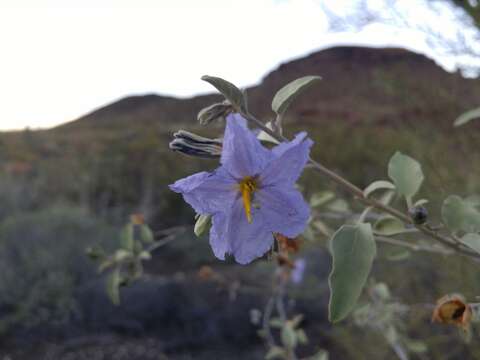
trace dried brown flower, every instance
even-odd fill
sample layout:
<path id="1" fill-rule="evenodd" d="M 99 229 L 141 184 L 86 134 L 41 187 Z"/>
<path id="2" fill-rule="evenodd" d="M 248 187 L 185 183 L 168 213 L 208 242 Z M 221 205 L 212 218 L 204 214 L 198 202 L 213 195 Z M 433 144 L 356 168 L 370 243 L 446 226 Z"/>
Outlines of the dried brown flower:
<path id="1" fill-rule="evenodd" d="M 466 331 L 469 327 L 472 317 L 472 310 L 470 305 L 464 300 L 463 296 L 456 294 L 451 294 L 443 297 L 438 300 L 432 316 L 432 321 L 447 324 L 452 324 L 458 326 L 462 328 Z"/>

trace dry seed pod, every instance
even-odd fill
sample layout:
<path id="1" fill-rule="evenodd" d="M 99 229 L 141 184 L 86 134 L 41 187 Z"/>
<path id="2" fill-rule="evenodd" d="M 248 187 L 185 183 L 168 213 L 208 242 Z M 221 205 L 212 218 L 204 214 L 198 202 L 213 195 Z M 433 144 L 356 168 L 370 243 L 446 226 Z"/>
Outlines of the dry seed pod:
<path id="1" fill-rule="evenodd" d="M 472 317 L 472 310 L 470 305 L 464 301 L 463 296 L 456 294 L 451 294 L 443 297 L 438 300 L 432 316 L 432 321 L 447 324 L 452 324 L 458 326 L 462 328 L 466 331 L 469 327 Z"/>

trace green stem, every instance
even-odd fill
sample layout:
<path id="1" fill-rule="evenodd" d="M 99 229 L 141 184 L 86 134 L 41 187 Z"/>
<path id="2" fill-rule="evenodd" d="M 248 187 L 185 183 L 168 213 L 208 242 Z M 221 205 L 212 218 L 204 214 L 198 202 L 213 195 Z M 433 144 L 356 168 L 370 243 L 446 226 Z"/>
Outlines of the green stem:
<path id="1" fill-rule="evenodd" d="M 393 238 L 377 235 L 375 235 L 375 239 L 380 242 L 383 242 L 392 245 L 406 248 L 413 251 L 421 251 L 439 253 L 439 254 L 448 255 L 454 253 L 451 250 L 421 245 L 413 243 L 409 243 L 404 241 Z"/>

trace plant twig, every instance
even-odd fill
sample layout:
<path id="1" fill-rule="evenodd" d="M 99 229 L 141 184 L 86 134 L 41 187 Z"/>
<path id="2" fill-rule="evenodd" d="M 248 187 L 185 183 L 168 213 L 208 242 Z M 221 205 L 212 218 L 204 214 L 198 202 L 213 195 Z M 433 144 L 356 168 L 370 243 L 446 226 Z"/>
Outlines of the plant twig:
<path id="1" fill-rule="evenodd" d="M 155 233 L 155 237 L 161 236 L 165 236 L 160 240 L 158 240 L 151 244 L 145 249 L 147 252 L 151 252 L 169 243 L 174 240 L 180 234 L 186 230 L 186 226 L 177 226 L 170 228 L 162 230 L 161 230 Z"/>
<path id="2" fill-rule="evenodd" d="M 264 333 L 265 338 L 270 348 L 276 345 L 274 338 L 271 332 L 270 322 L 274 307 L 275 303 L 275 298 L 276 297 L 272 296 L 267 303 L 267 304 L 264 310 L 263 318 L 263 322 L 262 326 Z"/>
<path id="3" fill-rule="evenodd" d="M 432 252 L 447 255 L 451 254 L 455 251 L 448 249 L 430 246 L 427 246 L 418 244 L 410 243 L 400 240 L 388 237 L 377 235 L 375 235 L 375 239 L 378 241 L 397 246 L 404 247 L 413 251 L 421 251 Z"/>

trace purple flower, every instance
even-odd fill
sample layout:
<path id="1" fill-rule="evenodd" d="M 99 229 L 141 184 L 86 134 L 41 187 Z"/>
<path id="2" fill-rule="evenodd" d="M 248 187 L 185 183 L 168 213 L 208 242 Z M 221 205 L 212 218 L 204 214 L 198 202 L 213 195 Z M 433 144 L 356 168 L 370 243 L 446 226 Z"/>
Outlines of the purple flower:
<path id="1" fill-rule="evenodd" d="M 232 253 L 238 263 L 245 264 L 266 253 L 273 244 L 273 233 L 279 233 L 292 238 L 303 232 L 309 217 L 310 211 L 301 194 L 294 186 L 308 160 L 310 148 L 313 143 L 304 132 L 297 135 L 294 140 L 280 144 L 271 150 L 265 148 L 248 128 L 245 119 L 237 114 L 231 114 L 227 118 L 221 157 L 221 166 L 211 173 L 201 172 L 175 182 L 170 187 L 173 191 L 183 194 L 185 201 L 191 205 L 198 214 L 212 214 L 212 226 L 210 232 L 210 243 L 216 257 L 223 260 L 226 253 Z"/>

